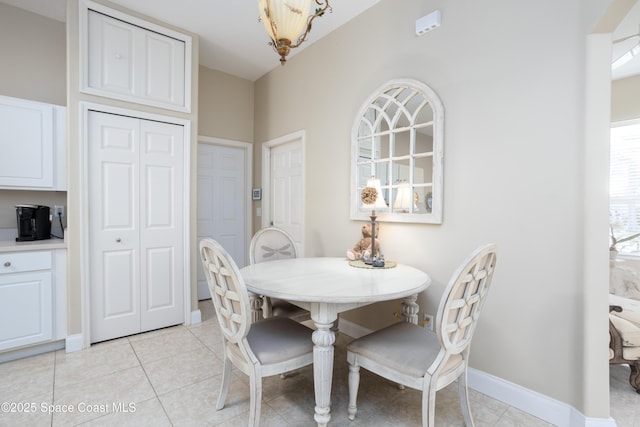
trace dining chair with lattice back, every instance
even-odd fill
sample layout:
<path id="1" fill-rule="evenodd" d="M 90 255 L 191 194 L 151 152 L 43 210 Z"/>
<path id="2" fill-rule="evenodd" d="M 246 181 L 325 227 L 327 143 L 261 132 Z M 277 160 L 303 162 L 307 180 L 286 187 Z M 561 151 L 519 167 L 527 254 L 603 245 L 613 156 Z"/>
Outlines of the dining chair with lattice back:
<path id="1" fill-rule="evenodd" d="M 199 247 L 201 260 L 224 341 L 224 362 L 222 382 L 216 409 L 223 409 L 229 388 L 232 365 L 248 376 L 250 385 L 250 403 L 249 426 L 258 426 L 259 422 L 262 396 L 262 378 L 280 374 L 298 369 L 313 363 L 313 355 L 312 330 L 294 320 L 284 317 L 272 317 L 255 323 L 251 323 L 251 309 L 247 288 L 236 264 L 223 247 L 213 239 L 208 238 L 200 241 Z"/>
<path id="2" fill-rule="evenodd" d="M 276 227 L 266 227 L 256 232 L 251 241 L 249 257 L 252 264 L 282 259 L 297 258 L 297 252 L 295 244 L 291 236 L 285 231 Z M 275 316 L 283 316 L 288 317 L 300 322 L 310 319 L 310 312 L 284 300 L 267 297 L 263 297 L 262 313 L 264 318 Z"/>
<path id="3" fill-rule="evenodd" d="M 466 427 L 474 426 L 470 411 L 467 387 L 467 369 L 471 341 L 494 274 L 498 250 L 494 244 L 488 244 L 477 249 L 464 261 L 452 276 L 441 298 L 435 320 L 435 333 L 425 328 L 405 322 L 397 323 L 353 341 L 347 347 L 349 395 L 348 415 L 353 421 L 357 411 L 356 403 L 360 377 L 360 367 L 400 384 L 422 391 L 422 426 L 434 427 L 436 392 L 458 379 L 459 398 Z"/>

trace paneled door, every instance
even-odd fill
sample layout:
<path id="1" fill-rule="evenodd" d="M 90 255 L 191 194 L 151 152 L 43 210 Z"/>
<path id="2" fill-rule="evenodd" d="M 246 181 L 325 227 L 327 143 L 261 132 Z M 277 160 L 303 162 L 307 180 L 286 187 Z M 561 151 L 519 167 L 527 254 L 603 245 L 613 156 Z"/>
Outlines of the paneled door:
<path id="1" fill-rule="evenodd" d="M 185 200 L 183 192 L 184 167 L 183 126 L 112 114 L 90 111 L 88 117 L 90 277 L 91 311 L 91 341 L 96 342 L 177 324 L 184 322 L 184 265 L 183 212 Z"/>
<path id="2" fill-rule="evenodd" d="M 271 225 L 285 230 L 292 236 L 299 254 L 302 254 L 303 227 L 304 215 L 303 184 L 303 157 L 302 142 L 299 138 L 288 142 L 271 147 L 270 154 L 270 209 L 269 216 Z"/>
<path id="3" fill-rule="evenodd" d="M 197 205 L 198 233 L 198 240 L 207 237 L 212 237 L 226 249 L 239 267 L 245 266 L 247 256 L 245 222 L 247 208 L 246 203 L 246 168 L 245 149 L 227 146 L 205 144 L 201 143 L 198 146 L 198 200 Z M 201 263 L 198 263 L 198 300 L 211 298 L 207 283 Z"/>

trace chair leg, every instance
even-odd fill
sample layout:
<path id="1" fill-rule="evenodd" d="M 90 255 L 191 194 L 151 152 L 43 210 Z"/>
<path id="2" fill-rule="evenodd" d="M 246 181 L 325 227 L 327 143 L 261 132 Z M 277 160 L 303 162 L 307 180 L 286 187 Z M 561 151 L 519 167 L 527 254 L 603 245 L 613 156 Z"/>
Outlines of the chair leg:
<path id="1" fill-rule="evenodd" d="M 629 364 L 631 371 L 630 375 L 629 380 L 630 385 L 636 390 L 636 392 L 640 394 L 640 360 L 638 360 L 631 363 Z"/>
<path id="2" fill-rule="evenodd" d="M 356 404 L 358 391 L 359 387 L 360 375 L 359 371 L 360 369 L 359 365 L 350 363 L 349 368 L 348 381 L 349 395 L 348 418 L 353 421 L 355 417 L 357 410 L 357 406 Z"/>
<path id="3" fill-rule="evenodd" d="M 230 360 L 225 356 L 223 364 L 223 371 L 222 382 L 219 395 L 218 401 L 216 406 L 216 410 L 220 410 L 220 409 L 224 408 L 225 401 L 228 393 L 230 382 L 231 367 L 232 365 Z"/>
<path id="4" fill-rule="evenodd" d="M 250 377 L 250 405 L 249 426 L 258 427 L 260 418 L 261 407 L 262 391 L 262 378 L 254 372 Z"/>
<path id="5" fill-rule="evenodd" d="M 435 385 L 429 384 L 428 387 L 425 387 L 422 392 L 422 427 L 435 427 L 435 404 L 436 392 Z"/>
<path id="6" fill-rule="evenodd" d="M 474 424 L 470 409 L 468 394 L 467 376 L 466 371 L 458 378 L 458 385 L 461 408 L 465 423 L 467 427 L 474 427 Z"/>

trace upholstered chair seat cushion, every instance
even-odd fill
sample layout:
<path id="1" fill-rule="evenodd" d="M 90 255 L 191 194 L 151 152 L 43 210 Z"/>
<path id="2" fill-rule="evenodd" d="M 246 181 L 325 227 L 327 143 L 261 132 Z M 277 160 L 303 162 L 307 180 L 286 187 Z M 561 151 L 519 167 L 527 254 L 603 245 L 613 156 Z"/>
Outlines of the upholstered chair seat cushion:
<path id="1" fill-rule="evenodd" d="M 640 347 L 640 302 L 632 299 L 609 294 L 609 303 L 622 308 L 622 312 L 610 311 L 610 320 L 622 338 L 622 344 L 627 351 L 626 347 Z M 636 358 L 640 358 L 640 352 Z"/>
<path id="2" fill-rule="evenodd" d="M 609 294 L 609 304 L 612 305 L 619 306 L 622 308 L 622 312 L 616 312 L 610 313 L 613 315 L 627 320 L 635 324 L 640 328 L 640 301 L 626 297 L 622 297 L 617 295 Z"/>
<path id="3" fill-rule="evenodd" d="M 440 352 L 440 347 L 436 334 L 428 329 L 404 322 L 399 322 L 384 329 L 358 339 L 349 344 L 348 350 L 382 365 L 387 366 L 404 374 L 415 378 L 424 377 L 427 371 Z M 461 355 L 454 355 L 449 360 L 444 370 L 445 373 L 460 363 Z"/>
<path id="4" fill-rule="evenodd" d="M 622 338 L 624 347 L 640 347 L 640 326 L 629 321 L 612 313 L 610 316 L 611 321 L 620 334 Z"/>
<path id="5" fill-rule="evenodd" d="M 272 317 L 252 324 L 251 328 L 248 334 L 247 339 L 250 347 L 262 365 L 274 364 L 295 358 L 313 351 L 313 344 L 311 336 L 313 330 L 297 322 L 285 317 Z"/>
<path id="6" fill-rule="evenodd" d="M 628 360 L 640 360 L 640 347 L 623 347 L 623 357 Z"/>

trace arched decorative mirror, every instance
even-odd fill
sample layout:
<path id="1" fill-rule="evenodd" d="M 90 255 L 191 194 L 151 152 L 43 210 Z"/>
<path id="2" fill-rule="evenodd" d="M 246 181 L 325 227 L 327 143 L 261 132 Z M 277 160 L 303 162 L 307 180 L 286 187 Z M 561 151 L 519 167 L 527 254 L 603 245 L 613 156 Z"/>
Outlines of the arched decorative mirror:
<path id="1" fill-rule="evenodd" d="M 376 208 L 379 221 L 429 223 L 438 224 L 442 223 L 443 177 L 443 107 L 438 95 L 424 83 L 409 79 L 391 80 L 379 88 L 366 100 L 355 119 L 352 131 L 351 210 L 351 219 L 367 220 L 371 214 L 371 207 L 362 206 L 361 193 L 371 178 L 378 179 L 385 206 Z"/>

